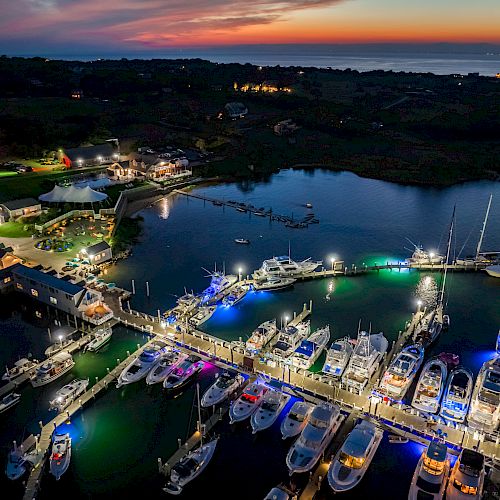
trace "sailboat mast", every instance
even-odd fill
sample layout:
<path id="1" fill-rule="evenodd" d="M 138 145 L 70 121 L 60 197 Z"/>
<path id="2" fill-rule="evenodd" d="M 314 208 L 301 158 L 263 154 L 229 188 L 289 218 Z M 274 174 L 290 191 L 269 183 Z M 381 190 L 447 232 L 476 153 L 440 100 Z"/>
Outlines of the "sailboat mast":
<path id="1" fill-rule="evenodd" d="M 200 431 L 201 435 L 200 442 L 201 440 L 201 445 L 203 445 L 203 434 L 201 417 L 201 413 L 200 394 L 200 390 L 199 383 L 197 383 L 197 398 L 198 418 L 198 430 Z"/>
<path id="2" fill-rule="evenodd" d="M 476 261 L 479 257 L 479 255 L 482 244 L 483 239 L 487 222 L 491 205 L 492 199 L 493 194 L 490 194 L 489 200 L 486 212 L 484 222 L 483 220 L 483 225 L 481 230 L 476 252 Z"/>
<path id="3" fill-rule="evenodd" d="M 449 235 L 448 239 L 447 252 L 446 259 L 444 263 L 444 269 L 443 278 L 439 301 L 442 306 L 444 299 L 445 288 L 447 273 L 449 259 L 451 247 L 452 238 L 455 219 L 455 213 L 456 207 L 454 207 L 451 224 L 450 225 Z"/>

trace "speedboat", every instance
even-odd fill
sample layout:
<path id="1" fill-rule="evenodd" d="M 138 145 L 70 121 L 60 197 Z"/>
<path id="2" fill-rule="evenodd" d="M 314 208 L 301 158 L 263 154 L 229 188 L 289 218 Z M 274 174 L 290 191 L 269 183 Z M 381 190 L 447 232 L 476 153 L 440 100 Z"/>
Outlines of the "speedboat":
<path id="1" fill-rule="evenodd" d="M 347 387 L 351 387 L 359 392 L 363 391 L 371 378 L 379 366 L 384 354 L 388 347 L 388 342 L 382 332 L 375 334 L 370 334 L 365 331 L 359 331 L 357 342 L 347 367 L 342 376 L 342 381 Z"/>
<path id="2" fill-rule="evenodd" d="M 89 384 L 89 378 L 85 379 L 76 379 L 71 382 L 67 384 L 57 391 L 54 400 L 50 401 L 50 405 L 49 410 L 56 410 L 61 412 L 67 407 L 79 396 L 85 392 Z"/>
<path id="3" fill-rule="evenodd" d="M 279 256 L 264 261 L 262 265 L 254 274 L 254 278 L 258 280 L 270 277 L 293 277 L 293 276 L 305 274 L 313 272 L 316 268 L 322 265 L 322 261 L 311 261 L 311 258 L 298 262 L 294 261 L 288 256 Z"/>
<path id="4" fill-rule="evenodd" d="M 414 245 L 415 249 L 411 257 L 407 259 L 407 263 L 412 264 L 441 264 L 445 260 L 445 256 L 432 252 L 424 251 L 423 247 L 419 245 Z"/>
<path id="5" fill-rule="evenodd" d="M 217 308 L 216 304 L 211 306 L 200 306 L 197 311 L 196 314 L 189 319 L 189 323 L 196 327 L 209 320 L 213 315 Z"/>
<path id="6" fill-rule="evenodd" d="M 162 353 L 166 351 L 166 344 L 162 343 L 154 343 L 149 347 L 143 350 L 139 356 L 130 362 L 128 366 L 124 368 L 119 377 L 116 386 L 117 388 L 143 379 L 152 368 L 160 357 Z"/>
<path id="7" fill-rule="evenodd" d="M 277 337 L 277 340 L 273 347 L 272 352 L 273 357 L 281 361 L 286 359 L 290 356 L 300 344 L 302 340 L 308 336 L 310 332 L 310 321 L 303 321 L 294 326 L 288 325 L 281 329 Z"/>
<path id="8" fill-rule="evenodd" d="M 68 338 L 67 338 L 48 346 L 44 353 L 48 357 L 50 357 L 57 353 L 62 351 L 73 342 L 73 340 Z"/>
<path id="9" fill-rule="evenodd" d="M 363 420 L 351 431 L 347 437 L 331 463 L 328 472 L 328 481 L 330 486 L 334 492 L 341 492 L 350 490 L 360 482 L 367 470 L 380 444 L 383 435 L 383 431 L 376 427 L 373 423 Z"/>
<path id="10" fill-rule="evenodd" d="M 232 404 L 229 412 L 230 422 L 233 423 L 244 420 L 252 415 L 257 410 L 259 401 L 268 390 L 266 386 L 258 382 L 255 382 L 246 387 L 242 395 Z"/>
<path id="11" fill-rule="evenodd" d="M 303 369 L 308 369 L 312 367 L 326 346 L 330 339 L 330 328 L 328 324 L 326 326 L 315 331 L 306 339 L 301 341 L 301 342 L 290 358 L 292 366 Z"/>
<path id="12" fill-rule="evenodd" d="M 341 377 L 348 363 L 353 351 L 353 348 L 349 337 L 344 337 L 333 342 L 327 352 L 326 359 L 322 370 L 324 374 L 337 377 Z"/>
<path id="13" fill-rule="evenodd" d="M 406 347 L 396 355 L 383 375 L 377 391 L 383 394 L 401 400 L 405 395 L 417 373 L 423 361 L 424 355 L 424 348 L 418 344 L 414 344 Z"/>
<path id="14" fill-rule="evenodd" d="M 23 374 L 33 369 L 37 366 L 38 362 L 37 360 L 31 360 L 26 358 L 22 358 L 15 362 L 12 369 L 7 368 L 5 373 L 2 376 L 2 380 L 6 381 L 10 381 Z"/>
<path id="15" fill-rule="evenodd" d="M 163 489 L 164 492 L 174 495 L 179 495 L 187 484 L 200 475 L 207 466 L 212 458 L 219 438 L 217 438 L 209 442 L 186 454 L 177 464 L 173 466 L 170 472 L 170 480 Z"/>
<path id="16" fill-rule="evenodd" d="M 32 387 L 39 387 L 50 383 L 63 375 L 72 369 L 75 363 L 71 355 L 67 352 L 61 352 L 56 354 L 51 358 L 47 360 L 41 365 L 37 369 L 31 380 Z"/>
<path id="17" fill-rule="evenodd" d="M 481 368 L 476 381 L 473 392 L 469 411 L 468 420 L 469 426 L 481 430 L 491 432 L 495 431 L 498 427 L 500 418 L 500 358 L 496 357 L 484 363 Z"/>
<path id="18" fill-rule="evenodd" d="M 12 392 L 4 397 L 0 400 L 0 413 L 2 413 L 15 405 L 20 402 L 21 396 L 21 395 L 17 393 Z"/>
<path id="19" fill-rule="evenodd" d="M 485 476 L 484 457 L 481 453 L 468 449 L 463 449 L 451 472 L 446 491 L 446 500 L 453 500 L 467 499 L 471 500 L 476 499 L 481 499 L 483 495 L 483 488 Z"/>
<path id="20" fill-rule="evenodd" d="M 442 396 L 444 391 L 447 374 L 447 367 L 445 363 L 437 357 L 429 360 L 424 366 L 421 374 L 417 383 L 412 402 L 412 406 L 417 409 L 434 415 L 438 412 Z"/>
<path id="21" fill-rule="evenodd" d="M 249 285 L 239 285 L 232 289 L 230 293 L 223 298 L 222 303 L 225 307 L 230 307 L 235 305 L 243 299 L 249 290 Z"/>
<path id="22" fill-rule="evenodd" d="M 330 403 L 322 403 L 314 407 L 308 422 L 302 431 L 299 437 L 292 446 L 287 454 L 286 461 L 290 473 L 298 473 L 310 471 L 317 462 L 333 438 L 344 419 L 338 406 Z"/>
<path id="23" fill-rule="evenodd" d="M 29 466 L 29 462 L 26 460 L 25 455 L 20 448 L 15 448 L 9 452 L 6 467 L 6 474 L 9 480 L 16 480 L 23 476 L 27 470 Z"/>
<path id="24" fill-rule="evenodd" d="M 444 324 L 443 308 L 442 304 L 438 304 L 438 306 L 423 317 L 413 333 L 413 342 L 421 344 L 425 348 L 427 348 L 436 341 L 443 328 Z"/>
<path id="25" fill-rule="evenodd" d="M 281 424 L 281 431 L 283 440 L 289 437 L 294 437 L 301 433 L 308 421 L 311 413 L 314 407 L 314 404 L 303 401 L 296 401 L 293 405 Z"/>
<path id="26" fill-rule="evenodd" d="M 276 320 L 274 319 L 265 322 L 261 324 L 255 329 L 250 337 L 247 341 L 245 345 L 245 349 L 252 355 L 258 354 L 271 340 L 275 336 L 277 332 L 276 324 Z"/>
<path id="27" fill-rule="evenodd" d="M 293 278 L 279 277 L 269 278 L 263 281 L 257 282 L 254 285 L 254 289 L 257 291 L 273 291 L 285 289 L 291 287 L 297 280 Z"/>
<path id="28" fill-rule="evenodd" d="M 220 294 L 237 282 L 238 277 L 234 275 L 226 275 L 222 272 L 214 271 L 216 272 L 209 273 L 211 280 L 209 287 L 204 290 L 201 295 L 202 297 L 202 303 L 212 302 L 216 302 Z"/>
<path id="29" fill-rule="evenodd" d="M 201 402 L 201 407 L 211 407 L 225 400 L 243 384 L 245 379 L 242 375 L 238 374 L 233 375 L 228 372 L 223 372 L 216 380 L 206 391 L 203 395 Z"/>
<path id="30" fill-rule="evenodd" d="M 252 432 L 254 434 L 262 430 L 269 428 L 277 419 L 279 415 L 290 399 L 290 395 L 286 394 L 279 390 L 268 390 L 259 402 L 257 411 L 252 414 L 251 419 Z"/>
<path id="31" fill-rule="evenodd" d="M 432 441 L 426 450 L 422 453 L 415 470 L 412 480 L 408 497 L 409 500 L 419 500 L 423 499 L 434 500 L 442 500 L 444 493 L 450 468 L 450 462 L 447 456 L 447 445 L 441 442 Z"/>
<path id="32" fill-rule="evenodd" d="M 65 473 L 69 466 L 71 458 L 71 440 L 70 436 L 67 432 L 66 434 L 56 434 L 53 439 L 52 452 L 50 458 L 50 473 L 55 476 L 56 480 L 59 480 L 61 476 Z"/>
<path id="33" fill-rule="evenodd" d="M 180 389 L 186 385 L 202 370 L 204 363 L 201 358 L 195 355 L 189 355 L 186 359 L 176 366 L 163 382 L 163 387 L 168 390 L 172 391 Z"/>
<path id="34" fill-rule="evenodd" d="M 249 243 L 250 245 L 250 240 L 243 238 L 237 238 L 233 241 L 235 241 L 235 243 L 248 245 Z"/>
<path id="35" fill-rule="evenodd" d="M 469 404 L 473 388 L 473 377 L 471 372 L 467 369 L 463 367 L 458 367 L 453 370 L 449 374 L 441 406 L 440 415 L 446 419 L 461 423 L 464 422 L 469 408 Z"/>
<path id="36" fill-rule="evenodd" d="M 85 350 L 91 352 L 95 352 L 105 345 L 111 340 L 112 334 L 112 328 L 100 328 L 95 334 L 94 338 L 85 348 Z"/>
<path id="37" fill-rule="evenodd" d="M 187 357 L 187 355 L 181 352 L 169 350 L 161 355 L 155 362 L 154 365 L 147 374 L 146 379 L 146 384 L 151 385 L 163 382 L 168 375 L 172 372 L 175 367 L 184 361 Z"/>

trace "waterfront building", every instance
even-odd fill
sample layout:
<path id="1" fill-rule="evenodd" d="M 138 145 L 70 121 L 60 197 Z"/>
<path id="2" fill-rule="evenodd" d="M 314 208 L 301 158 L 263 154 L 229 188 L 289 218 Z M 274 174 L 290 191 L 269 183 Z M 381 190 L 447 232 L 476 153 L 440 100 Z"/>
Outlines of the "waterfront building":
<path id="1" fill-rule="evenodd" d="M 21 199 L 3 202 L 0 205 L 0 224 L 1 224 L 10 220 L 15 220 L 21 217 L 36 215 L 41 212 L 41 203 L 32 198 L 24 198 L 26 199 Z"/>
<path id="2" fill-rule="evenodd" d="M 109 164 L 119 159 L 119 154 L 116 152 L 111 143 L 106 143 L 102 144 L 73 148 L 61 149 L 59 152 L 59 158 L 60 162 L 65 164 L 69 168 L 76 168 L 94 166 L 98 165 Z"/>
<path id="3" fill-rule="evenodd" d="M 89 259 L 90 263 L 96 265 L 101 264 L 112 259 L 112 250 L 109 244 L 105 240 L 97 243 L 86 248 L 82 249 L 79 256 L 83 259 Z"/>

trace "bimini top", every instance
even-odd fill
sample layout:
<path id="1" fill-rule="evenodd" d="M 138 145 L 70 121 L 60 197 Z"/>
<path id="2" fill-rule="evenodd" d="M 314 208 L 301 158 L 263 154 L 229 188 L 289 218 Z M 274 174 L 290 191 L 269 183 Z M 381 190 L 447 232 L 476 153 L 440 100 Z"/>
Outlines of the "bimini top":
<path id="1" fill-rule="evenodd" d="M 107 194 L 96 191 L 87 186 L 80 188 L 74 186 L 66 187 L 62 187 L 56 184 L 53 189 L 49 192 L 39 196 L 39 200 L 49 203 L 58 203 L 62 202 L 67 203 L 94 203 L 101 202 L 108 198 Z"/>
<path id="2" fill-rule="evenodd" d="M 317 347 L 317 346 L 314 342 L 307 340 L 303 340 L 300 345 L 296 350 L 295 352 L 298 354 L 302 354 L 309 357 L 314 353 Z"/>

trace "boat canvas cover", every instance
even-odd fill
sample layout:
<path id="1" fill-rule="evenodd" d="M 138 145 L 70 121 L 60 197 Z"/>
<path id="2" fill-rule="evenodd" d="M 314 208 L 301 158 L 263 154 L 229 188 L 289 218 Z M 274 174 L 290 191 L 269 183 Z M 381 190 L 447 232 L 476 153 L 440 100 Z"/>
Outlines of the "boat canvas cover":
<path id="1" fill-rule="evenodd" d="M 57 362 L 63 363 L 68 360 L 72 358 L 71 354 L 68 354 L 70 353 L 64 351 L 56 354 L 52 357 L 53 360 Z"/>
<path id="2" fill-rule="evenodd" d="M 78 188 L 74 186 L 67 187 L 67 188 L 55 185 L 53 189 L 49 192 L 39 196 L 39 200 L 49 203 L 94 203 L 101 202 L 108 198 L 108 195 L 94 190 L 88 186 L 82 188 Z"/>
<path id="3" fill-rule="evenodd" d="M 461 456 L 459 469 L 466 474 L 474 476 L 478 475 L 479 471 L 483 470 L 484 462 L 484 457 L 482 454 L 475 451 L 474 450 L 464 449 Z"/>
<path id="4" fill-rule="evenodd" d="M 315 343 L 308 340 L 303 340 L 295 352 L 298 354 L 302 354 L 307 357 L 311 357 L 317 348 L 317 346 Z"/>

